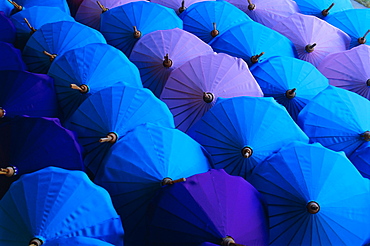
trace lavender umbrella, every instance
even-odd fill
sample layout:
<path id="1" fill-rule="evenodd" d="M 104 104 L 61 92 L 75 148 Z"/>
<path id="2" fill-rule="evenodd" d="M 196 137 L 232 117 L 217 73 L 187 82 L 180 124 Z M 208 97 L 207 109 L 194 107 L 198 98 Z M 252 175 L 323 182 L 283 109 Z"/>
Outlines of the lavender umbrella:
<path id="1" fill-rule="evenodd" d="M 328 78 L 331 85 L 345 89 L 356 93 L 370 100 L 370 72 L 369 68 L 370 64 L 370 46 L 364 44 L 353 48 L 347 51 L 343 52 L 339 52 L 328 55 L 318 68 L 321 73 Z"/>
<path id="2" fill-rule="evenodd" d="M 173 71 L 167 81 L 160 98 L 166 103 L 174 116 L 175 124 L 177 128 L 185 132 L 207 112 L 215 103 L 218 97 L 228 98 L 239 96 L 248 96 L 263 97 L 262 91 L 250 72 L 247 65 L 242 59 L 233 57 L 223 53 L 215 54 L 199 56 L 185 63 Z"/>
<path id="3" fill-rule="evenodd" d="M 147 88 L 149 88 L 158 98 L 162 91 L 163 87 L 172 71 L 187 61 L 198 56 L 213 53 L 212 48 L 194 35 L 178 28 L 155 31 L 145 35 L 137 42 L 132 51 L 129 58 L 139 69 L 143 85 Z"/>
<path id="4" fill-rule="evenodd" d="M 179 14 L 183 12 L 183 11 L 191 5 L 198 2 L 209 1 L 216 1 L 214 0 L 151 0 L 151 2 L 163 5 L 164 6 L 174 9 L 178 15 Z"/>
<path id="5" fill-rule="evenodd" d="M 0 54 L 1 52 L 0 61 L 0 70 L 26 70 L 26 65 L 22 59 L 21 52 L 20 50 L 15 48 L 12 44 L 0 41 Z"/>
<path id="6" fill-rule="evenodd" d="M 345 33 L 339 29 L 316 17 L 297 13 L 288 17 L 275 25 L 273 29 L 288 37 L 293 43 L 300 59 L 310 62 L 316 67 L 321 63 L 328 54 L 347 50 L 350 43 L 350 37 Z"/>
<path id="7" fill-rule="evenodd" d="M 0 41 L 3 42 L 14 43 L 16 38 L 16 29 L 9 17 L 7 17 L 3 11 L 0 11 Z"/>
<path id="8" fill-rule="evenodd" d="M 242 178 L 229 175 L 222 169 L 217 170 L 213 169 L 207 172 L 190 177 L 184 182 L 165 187 L 162 189 L 152 203 L 152 205 L 148 212 L 149 216 L 149 228 L 148 245 L 198 245 L 204 242 L 209 242 L 218 245 L 268 245 L 267 214 L 261 196 L 252 185 Z"/>

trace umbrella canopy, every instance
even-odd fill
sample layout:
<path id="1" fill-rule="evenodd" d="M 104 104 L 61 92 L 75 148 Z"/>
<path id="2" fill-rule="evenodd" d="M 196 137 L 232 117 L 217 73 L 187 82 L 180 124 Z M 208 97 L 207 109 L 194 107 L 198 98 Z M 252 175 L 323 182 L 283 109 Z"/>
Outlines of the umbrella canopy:
<path id="1" fill-rule="evenodd" d="M 272 57 L 251 67 L 251 72 L 257 81 L 266 97 L 274 97 L 276 101 L 284 106 L 294 121 L 297 121 L 299 112 L 308 102 L 329 85 L 328 79 L 319 72 L 312 64 L 295 58 L 287 57 Z"/>
<path id="2" fill-rule="evenodd" d="M 359 147 L 370 140 L 370 123 L 369 119 L 370 109 L 370 101 L 361 96 L 349 91 L 331 86 L 318 94 L 315 98 L 311 100 L 301 112 L 298 117 L 298 123 L 312 142 L 318 142 L 330 149 L 337 151 L 344 151 L 348 157 Z"/>
<path id="3" fill-rule="evenodd" d="M 137 67 L 132 63 L 128 59 L 121 51 L 109 45 L 100 43 L 92 43 L 76 49 L 70 50 L 59 56 L 52 63 L 48 73 L 55 81 L 55 87 L 59 105 L 63 113 L 64 120 L 68 119 L 74 112 L 82 102 L 92 94 L 104 88 L 111 86 L 120 81 L 136 87 L 142 87 L 139 71 Z"/>
<path id="4" fill-rule="evenodd" d="M 98 0 L 100 1 L 92 0 L 83 0 L 80 5 L 76 13 L 75 19 L 79 22 L 95 29 L 100 30 L 101 14 L 106 12 L 111 9 L 133 2 L 143 1 L 147 1 L 145 0 Z"/>
<path id="5" fill-rule="evenodd" d="M 16 39 L 16 29 L 14 25 L 8 16 L 2 11 L 0 11 L 0 41 L 14 44 L 14 43 Z"/>
<path id="6" fill-rule="evenodd" d="M 299 142 L 293 142 L 283 148 L 260 165 L 255 168 L 250 178 L 250 182 L 263 194 L 268 206 L 270 230 L 270 245 L 362 245 L 368 237 L 368 230 L 370 223 L 370 212 L 368 208 L 369 201 L 369 180 L 363 178 L 343 153 L 338 153 L 322 147 L 320 144 L 307 144 Z"/>
<path id="7" fill-rule="evenodd" d="M 323 61 L 328 54 L 338 52 L 342 52 L 348 49 L 350 41 L 350 37 L 345 33 L 339 29 L 316 17 L 297 13 L 288 17 L 275 25 L 273 29 L 289 38 L 293 43 L 300 59 L 310 62 L 316 67 Z"/>
<path id="8" fill-rule="evenodd" d="M 351 39 L 350 48 L 352 48 L 361 44 L 365 44 L 370 45 L 370 41 L 366 37 L 370 31 L 370 9 L 349 9 L 347 10 L 341 11 L 328 16 L 325 20 L 332 25 L 340 29 L 349 35 Z"/>
<path id="9" fill-rule="evenodd" d="M 216 1 L 214 0 L 151 0 L 151 2 L 159 4 L 169 8 L 171 8 L 176 11 L 177 14 L 180 14 L 189 7 L 193 4 L 198 2 L 209 1 Z"/>
<path id="10" fill-rule="evenodd" d="M 69 7 L 70 11 L 72 17 L 75 17 L 76 15 L 76 13 L 79 7 L 83 1 L 84 0 L 66 0 L 67 3 Z"/>
<path id="11" fill-rule="evenodd" d="M 289 115 L 284 107 L 279 104 L 271 97 L 233 97 L 235 98 L 223 99 L 219 98 L 215 106 L 211 109 L 196 123 L 189 129 L 188 134 L 205 147 L 207 151 L 211 154 L 214 168 L 222 168 L 231 175 L 236 175 L 241 176 L 247 179 L 254 167 L 259 164 L 272 154 L 278 150 L 285 144 L 291 141 L 296 141 L 308 142 L 308 138 L 300 128 L 295 123 Z"/>
<path id="12" fill-rule="evenodd" d="M 13 9 L 13 5 L 8 1 L 0 1 L 0 11 L 4 13 L 4 15 L 9 17 L 10 16 Z"/>
<path id="13" fill-rule="evenodd" d="M 11 20 L 14 24 L 16 28 L 16 34 L 17 38 L 16 41 L 15 46 L 21 49 L 23 49 L 32 34 L 42 26 L 48 23 L 52 23 L 62 21 L 75 21 L 72 17 L 63 11 L 59 8 L 55 7 L 41 6 L 35 6 L 23 10 L 11 16 Z"/>
<path id="14" fill-rule="evenodd" d="M 370 63 L 370 47 L 367 45 L 360 45 L 349 50 L 342 52 L 335 53 L 328 55 L 318 68 L 322 74 L 328 78 L 331 85 L 354 92 L 370 100 L 370 73 L 369 69 Z"/>
<path id="15" fill-rule="evenodd" d="M 212 48 L 194 35 L 188 32 L 178 28 L 155 31 L 147 34 L 138 40 L 131 53 L 129 58 L 139 69 L 143 85 L 151 90 L 155 96 L 159 97 L 166 82 L 171 72 L 176 68 L 180 66 L 187 61 L 198 56 L 213 53 Z"/>
<path id="16" fill-rule="evenodd" d="M 78 236 L 74 237 L 62 238 L 59 238 L 54 240 L 48 241 L 42 246 L 58 246 L 69 245 L 88 246 L 114 246 L 114 245 L 104 241 L 93 238 L 84 237 Z"/>
<path id="17" fill-rule="evenodd" d="M 320 18 L 324 18 L 332 13 L 334 13 L 342 11 L 349 9 L 353 9 L 353 5 L 352 5 L 351 1 L 343 0 L 339 0 L 335 1 L 331 0 L 295 0 L 299 8 L 301 13 L 307 15 L 312 15 L 316 16 Z"/>
<path id="18" fill-rule="evenodd" d="M 28 67 L 31 72 L 43 73 L 47 73 L 52 61 L 59 55 L 61 55 L 67 51 L 81 47 L 91 43 L 106 43 L 106 42 L 102 34 L 95 30 L 77 22 L 65 21 L 61 21 L 53 23 L 48 23 L 39 28 L 29 39 L 23 51 L 23 58 Z"/>
<path id="19" fill-rule="evenodd" d="M 150 200 L 154 197 L 159 189 L 164 185 L 179 182 L 192 175 L 209 171 L 210 165 L 208 157 L 202 146 L 184 133 L 178 130 L 147 123 L 138 126 L 124 136 L 121 141 L 112 147 L 105 162 L 105 168 L 100 170 L 95 180 L 96 183 L 107 189 L 111 196 L 115 207 L 123 222 L 125 233 L 125 245 L 144 245 L 146 232 L 145 221 L 146 218 L 145 213 Z"/>
<path id="20" fill-rule="evenodd" d="M 72 170 L 84 170 L 82 159 L 82 150 L 80 146 L 77 142 L 77 138 L 74 133 L 62 127 L 58 119 L 54 118 L 24 117 L 16 117 L 8 122 L 0 124 L 0 164 L 0 174 L 4 174 L 0 178 L 0 200 L 7 191 L 11 183 L 18 179 L 19 175 L 36 171 L 49 166 L 54 166 Z"/>
<path id="21" fill-rule="evenodd" d="M 181 13 L 180 17 L 183 21 L 184 25 L 184 30 L 194 34 L 202 40 L 208 44 L 214 37 L 223 33 L 230 28 L 240 23 L 251 21 L 249 17 L 239 9 L 225 1 L 202 1 L 194 4 Z"/>
<path id="22" fill-rule="evenodd" d="M 368 142 L 363 144 L 352 153 L 349 157 L 349 159 L 357 169 L 362 175 L 364 177 L 369 179 L 370 177 L 370 142 Z"/>
<path id="23" fill-rule="evenodd" d="M 87 98 L 79 107 L 66 123 L 67 128 L 77 132 L 80 141 L 85 151 L 84 164 L 94 176 L 103 165 L 102 161 L 104 157 L 114 143 L 121 139 L 128 132 L 138 125 L 148 122 L 152 122 L 158 125 L 166 127 L 174 128 L 173 118 L 167 106 L 153 95 L 149 90 L 142 88 L 136 88 L 120 83 L 118 83 L 110 87 L 103 89 Z"/>
<path id="24" fill-rule="evenodd" d="M 158 4 L 144 1 L 135 1 L 137 2 L 128 3 L 114 8 L 101 15 L 101 25 L 100 30 L 106 39 L 107 43 L 117 48 L 129 56 L 136 42 L 143 36 L 151 32 L 158 30 L 164 30 L 176 28 L 183 29 L 183 24 L 181 20 L 172 9 L 163 6 Z"/>
<path id="25" fill-rule="evenodd" d="M 0 95 L 0 118 L 4 118 L 13 117 L 17 115 L 24 115 L 42 117 L 57 117 L 58 114 L 56 97 L 54 87 L 54 82 L 52 78 L 46 75 L 40 74 L 36 74 L 24 71 L 2 70 L 4 71 L 0 71 L 0 88 L 1 86 Z"/>
<path id="26" fill-rule="evenodd" d="M 233 57 L 223 53 L 199 56 L 183 64 L 172 72 L 162 92 L 160 99 L 165 102 L 173 114 L 176 127 L 185 132 L 207 112 L 216 102 L 219 97 L 227 98 L 239 96 L 248 96 L 263 97 L 261 89 L 250 72 L 247 65 L 242 59 Z"/>
<path id="27" fill-rule="evenodd" d="M 76 236 L 89 237 L 99 239 L 115 245 L 122 245 L 123 230 L 120 218 L 114 209 L 108 192 L 102 188 L 92 183 L 84 172 L 80 171 L 72 171 L 54 167 L 49 167 L 30 174 L 24 175 L 14 183 L 4 197 L 0 201 L 0 240 L 7 245 L 31 245 L 29 246 L 42 245 L 37 243 L 41 241 L 46 243 L 59 238 L 68 238 Z"/>
<path id="28" fill-rule="evenodd" d="M 233 27 L 216 37 L 209 43 L 216 52 L 220 53 L 224 53 L 244 59 L 247 63 L 250 66 L 271 56 L 283 56 L 296 57 L 296 56 L 293 44 L 289 39 L 275 31 L 256 22 L 246 22 Z"/>
<path id="29" fill-rule="evenodd" d="M 259 192 L 250 184 L 242 178 L 229 175 L 222 169 L 218 170 L 213 169 L 208 172 L 195 175 L 189 178 L 184 182 L 165 187 L 162 189 L 154 200 L 148 212 L 150 226 L 148 238 L 148 245 L 175 245 L 179 244 L 188 245 L 197 245 L 203 242 L 210 242 L 217 245 L 268 245 L 268 228 L 266 208 Z"/>
<path id="30" fill-rule="evenodd" d="M 0 59 L 0 70 L 26 70 L 26 65 L 22 59 L 21 50 L 17 49 L 10 43 L 0 41 L 0 50 L 1 54 Z"/>
<path id="31" fill-rule="evenodd" d="M 67 14 L 70 15 L 70 12 L 69 7 L 66 1 L 64 0 L 50 0 L 46 1 L 32 0 L 15 0 L 17 1 L 8 0 L 13 6 L 12 14 L 19 12 L 31 7 L 36 6 L 41 6 L 56 7 L 60 9 Z"/>
<path id="32" fill-rule="evenodd" d="M 300 12 L 300 11 L 296 2 L 292 0 L 225 0 L 234 5 L 240 9 L 248 15 L 251 19 L 268 27 L 271 28 L 277 23 L 284 19 L 292 14 Z"/>

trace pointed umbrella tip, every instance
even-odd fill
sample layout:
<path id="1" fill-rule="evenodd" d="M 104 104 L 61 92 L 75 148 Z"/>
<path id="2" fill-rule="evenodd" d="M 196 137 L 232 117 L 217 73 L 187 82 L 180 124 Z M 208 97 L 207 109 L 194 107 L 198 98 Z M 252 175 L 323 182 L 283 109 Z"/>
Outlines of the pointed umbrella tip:
<path id="1" fill-rule="evenodd" d="M 181 6 L 178 10 L 180 14 L 181 13 L 186 10 L 185 3 L 185 1 L 184 0 L 181 2 Z"/>
<path id="2" fill-rule="evenodd" d="M 358 38 L 358 43 L 361 44 L 365 44 L 367 41 L 366 36 L 369 34 L 370 30 L 370 29 L 368 30 L 367 31 L 363 36 L 363 37 Z"/>
<path id="3" fill-rule="evenodd" d="M 248 4 L 248 9 L 251 11 L 255 9 L 256 5 L 255 7 L 255 4 L 252 3 L 251 0 L 248 0 L 249 6 Z"/>
<path id="4" fill-rule="evenodd" d="M 313 52 L 315 47 L 317 44 L 315 43 L 311 44 L 309 44 L 305 46 L 305 50 L 308 54 L 309 53 Z"/>
<path id="5" fill-rule="evenodd" d="M 36 30 L 34 27 L 32 27 L 27 18 L 24 18 L 24 20 L 27 25 L 30 29 L 31 30 L 31 34 L 32 34 L 37 31 Z"/>
<path id="6" fill-rule="evenodd" d="M 110 132 L 110 134 L 109 132 L 105 138 L 100 138 L 99 141 L 101 143 L 106 143 L 104 142 L 111 143 L 116 143 L 116 142 L 118 139 L 118 135 L 116 133 L 112 132 Z"/>
<path id="7" fill-rule="evenodd" d="M 286 91 L 285 96 L 289 99 L 293 99 L 296 95 L 296 88 L 292 88 L 294 89 L 290 89 Z"/>
<path id="8" fill-rule="evenodd" d="M 213 37 L 217 37 L 215 36 L 219 35 L 219 32 L 216 28 L 216 23 L 213 23 L 213 30 L 211 32 L 211 36 Z"/>
<path id="9" fill-rule="evenodd" d="M 142 33 L 139 31 L 138 30 L 136 26 L 133 26 L 134 31 L 133 35 L 135 39 L 137 39 L 141 37 Z"/>
<path id="10" fill-rule="evenodd" d="M 170 179 L 172 178 L 167 177 L 165 178 L 161 181 L 161 186 L 167 185 L 171 185 L 176 183 L 185 182 L 186 180 L 186 178 L 182 178 L 174 180 Z"/>
<path id="11" fill-rule="evenodd" d="M 70 88 L 77 90 L 78 90 L 83 94 L 87 93 L 89 90 L 89 89 L 88 85 L 83 84 L 79 86 L 75 84 L 70 84 Z"/>
<path id="12" fill-rule="evenodd" d="M 96 1 L 100 8 L 101 8 L 102 12 L 103 13 L 109 10 L 109 9 L 105 7 L 105 6 L 100 3 L 100 1 Z"/>
<path id="13" fill-rule="evenodd" d="M 263 53 L 265 52 L 261 52 L 259 55 L 255 55 L 250 58 L 250 59 L 253 64 L 258 62 L 260 57 L 265 54 Z"/>
<path id="14" fill-rule="evenodd" d="M 170 57 L 169 56 L 167 53 L 164 57 L 163 66 L 167 68 L 171 67 L 173 64 L 172 60 L 168 58 Z"/>
<path id="15" fill-rule="evenodd" d="M 335 3 L 333 3 L 326 9 L 322 10 L 321 14 L 325 17 L 329 14 L 330 9 L 334 6 Z"/>
<path id="16" fill-rule="evenodd" d="M 243 148 L 241 152 L 242 152 L 242 156 L 245 158 L 250 158 L 252 156 L 253 152 L 252 148 L 247 146 Z"/>
<path id="17" fill-rule="evenodd" d="M 312 214 L 315 214 L 319 212 L 320 208 L 319 204 L 317 202 L 313 201 L 312 201 L 310 202 L 306 205 L 306 207 L 308 212 Z"/>
<path id="18" fill-rule="evenodd" d="M 8 2 L 12 4 L 17 11 L 17 12 L 22 10 L 23 8 L 23 7 L 19 5 L 14 1 L 8 0 Z"/>
<path id="19" fill-rule="evenodd" d="M 49 56 L 49 57 L 51 63 L 57 56 L 56 54 L 52 54 L 44 50 L 43 53 L 48 56 Z"/>
<path id="20" fill-rule="evenodd" d="M 209 103 L 211 103 L 214 99 L 215 97 L 213 93 L 209 92 L 203 92 L 203 98 L 204 102 Z"/>

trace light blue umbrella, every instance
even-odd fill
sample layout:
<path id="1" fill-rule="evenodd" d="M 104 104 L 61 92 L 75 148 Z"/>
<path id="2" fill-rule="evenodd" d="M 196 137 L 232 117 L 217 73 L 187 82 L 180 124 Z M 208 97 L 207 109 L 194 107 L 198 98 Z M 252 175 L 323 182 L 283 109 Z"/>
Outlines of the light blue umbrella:
<path id="1" fill-rule="evenodd" d="M 350 9 L 353 9 L 353 5 L 352 5 L 351 1 L 345 0 L 335 0 L 337 1 L 329 0 L 295 0 L 299 8 L 301 13 L 307 15 L 312 15 L 316 16 L 320 18 L 324 18 L 332 13 L 334 13 Z"/>
<path id="2" fill-rule="evenodd" d="M 41 6 L 56 7 L 60 9 L 67 14 L 70 15 L 70 10 L 68 5 L 66 1 L 64 0 L 50 0 L 46 1 L 32 0 L 14 0 L 16 1 L 10 0 L 6 0 L 9 1 L 13 6 L 12 14 L 14 14 L 20 11 L 36 6 Z"/>

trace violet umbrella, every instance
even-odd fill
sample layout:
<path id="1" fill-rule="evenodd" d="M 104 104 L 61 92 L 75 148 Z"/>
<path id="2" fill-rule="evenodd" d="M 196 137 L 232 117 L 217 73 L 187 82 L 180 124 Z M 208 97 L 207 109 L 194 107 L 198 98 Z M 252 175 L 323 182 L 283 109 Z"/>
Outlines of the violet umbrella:
<path id="1" fill-rule="evenodd" d="M 190 6 L 195 3 L 199 2 L 208 1 L 216 1 L 214 0 L 151 0 L 151 2 L 159 4 L 169 8 L 172 8 L 178 14 L 180 14 Z"/>
<path id="2" fill-rule="evenodd" d="M 168 79 L 160 97 L 161 100 L 165 102 L 173 114 L 176 127 L 185 132 L 207 112 L 216 102 L 219 97 L 227 98 L 239 96 L 246 96 L 263 97 L 263 92 L 250 72 L 248 67 L 244 60 L 221 53 L 217 54 L 213 54 L 199 56 L 185 63 L 173 71 Z"/>
<path id="3" fill-rule="evenodd" d="M 300 12 L 299 8 L 296 2 L 292 0 L 224 0 L 234 5 L 240 9 L 248 15 L 251 19 L 268 27 L 271 28 L 277 23 L 284 19 L 292 14 Z"/>
<path id="4" fill-rule="evenodd" d="M 321 73 L 329 79 L 329 83 L 334 86 L 354 92 L 370 100 L 370 73 L 369 69 L 370 63 L 370 47 L 364 44 L 343 52 L 339 52 L 328 55 L 318 68 Z"/>
<path id="5" fill-rule="evenodd" d="M 273 29 L 289 38 L 293 43 L 300 59 L 310 62 L 316 67 L 323 61 L 328 54 L 338 52 L 343 52 L 349 48 L 350 38 L 346 33 L 322 20 L 317 17 L 297 13 L 288 17 L 275 25 Z"/>
<path id="6" fill-rule="evenodd" d="M 222 169 L 212 169 L 208 172 L 191 176 L 186 181 L 162 188 L 159 193 L 153 200 L 148 210 L 149 231 L 147 239 L 149 245 L 198 245 L 202 243 L 207 243 L 201 245 L 220 245 L 225 246 L 230 245 L 268 245 L 268 227 L 266 207 L 261 195 L 252 185 L 242 178 L 229 175 Z"/>
<path id="7" fill-rule="evenodd" d="M 8 16 L 7 17 L 3 11 L 0 11 L 0 41 L 14 44 L 14 43 L 16 39 L 16 29 L 13 23 Z"/>
<path id="8" fill-rule="evenodd" d="M 166 30 L 160 30 L 149 33 L 139 39 L 132 51 L 129 58 L 139 69 L 142 81 L 144 87 L 148 88 L 153 92 L 155 96 L 159 97 L 166 82 L 171 72 L 176 68 L 180 66 L 187 61 L 198 56 L 213 53 L 212 48 L 194 35 L 178 28 Z"/>
<path id="9" fill-rule="evenodd" d="M 13 46 L 11 43 L 4 42 L 0 41 L 0 54 L 1 52 L 0 61 L 0 70 L 26 70 L 26 64 L 25 64 L 22 58 L 21 51 Z"/>
<path id="10" fill-rule="evenodd" d="M 25 117 L 15 117 L 9 121 L 0 125 L 0 174 L 5 174 L 0 176 L 0 199 L 6 192 L 11 184 L 22 175 L 36 171 L 49 166 L 53 166 L 71 170 L 85 170 L 82 159 L 82 149 L 77 140 L 77 136 L 71 131 L 61 126 L 60 121 L 55 118 Z"/>

